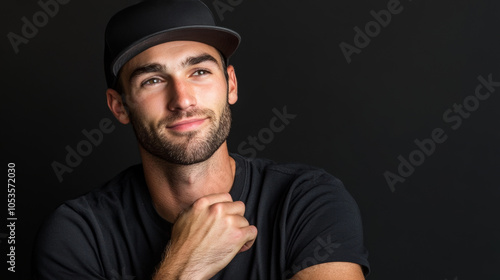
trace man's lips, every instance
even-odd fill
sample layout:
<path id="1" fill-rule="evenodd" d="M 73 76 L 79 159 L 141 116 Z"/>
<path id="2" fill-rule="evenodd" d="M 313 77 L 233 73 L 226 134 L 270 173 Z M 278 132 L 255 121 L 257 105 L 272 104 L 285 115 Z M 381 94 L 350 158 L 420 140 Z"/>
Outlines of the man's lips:
<path id="1" fill-rule="evenodd" d="M 196 128 L 203 124 L 207 118 L 195 118 L 193 119 L 183 120 L 167 126 L 168 129 L 170 129 L 178 131 L 182 131 L 191 130 Z"/>

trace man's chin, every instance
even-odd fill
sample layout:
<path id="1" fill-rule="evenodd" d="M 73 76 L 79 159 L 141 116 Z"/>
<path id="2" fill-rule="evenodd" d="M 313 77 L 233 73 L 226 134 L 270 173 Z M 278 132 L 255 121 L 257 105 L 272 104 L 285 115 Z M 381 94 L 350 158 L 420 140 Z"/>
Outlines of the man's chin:
<path id="1" fill-rule="evenodd" d="M 186 135 L 184 132 L 184 135 L 172 137 L 169 137 L 169 141 L 162 141 L 164 145 L 140 145 L 142 150 L 143 150 L 152 156 L 171 164 L 186 165 L 196 164 L 207 160 L 219 149 L 221 145 L 216 147 L 207 142 L 207 140 L 194 135 Z"/>
<path id="2" fill-rule="evenodd" d="M 210 155 L 207 156 L 202 158 L 198 157 L 194 158 L 185 158 L 181 160 L 177 160 L 172 158 L 167 159 L 163 159 L 166 161 L 172 164 L 180 165 L 185 166 L 193 165 L 198 164 L 204 162 L 210 158 L 212 156 Z"/>
<path id="3" fill-rule="evenodd" d="M 200 151 L 199 149 L 193 148 L 188 148 L 186 149 L 171 151 L 161 155 L 156 155 L 165 161 L 172 164 L 182 165 L 184 166 L 197 164 L 205 161 L 211 158 L 213 154 L 218 150 L 216 149 L 213 151 L 204 150 Z"/>

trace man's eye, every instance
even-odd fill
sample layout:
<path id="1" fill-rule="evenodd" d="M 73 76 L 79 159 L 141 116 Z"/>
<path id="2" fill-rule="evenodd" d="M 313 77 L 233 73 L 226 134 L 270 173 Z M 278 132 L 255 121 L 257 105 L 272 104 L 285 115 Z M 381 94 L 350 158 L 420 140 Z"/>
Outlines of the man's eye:
<path id="1" fill-rule="evenodd" d="M 193 74 L 193 76 L 200 76 L 205 75 L 210 73 L 210 72 L 206 70 L 201 69 L 196 71 Z"/>
<path id="2" fill-rule="evenodd" d="M 143 85 L 152 85 L 158 83 L 159 83 L 162 81 L 158 78 L 153 78 L 148 80 L 144 82 L 143 81 Z"/>

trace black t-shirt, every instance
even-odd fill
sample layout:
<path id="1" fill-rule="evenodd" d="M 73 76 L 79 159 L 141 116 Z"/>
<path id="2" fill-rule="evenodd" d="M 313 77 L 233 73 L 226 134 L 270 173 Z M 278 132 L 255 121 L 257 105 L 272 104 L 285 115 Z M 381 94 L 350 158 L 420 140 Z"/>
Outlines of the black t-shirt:
<path id="1" fill-rule="evenodd" d="M 234 201 L 243 201 L 246 207 L 245 218 L 258 229 L 258 236 L 251 249 L 238 255 L 212 279 L 285 279 L 305 268 L 320 263 L 339 261 L 359 263 L 367 275 L 369 268 L 366 251 L 363 245 L 362 225 L 357 205 L 339 180 L 322 170 L 303 165 L 291 164 L 277 164 L 271 161 L 259 159 L 249 160 L 231 153 L 236 162 L 236 175 L 230 193 Z M 162 219 L 154 209 L 145 181 L 142 166 L 138 165 L 127 169 L 102 187 L 76 199 L 68 201 L 56 209 L 40 229 L 34 251 L 33 270 L 36 279 L 83 279 L 87 280 L 98 279 L 116 280 L 123 279 L 150 279 L 160 261 L 171 234 L 172 224 Z"/>

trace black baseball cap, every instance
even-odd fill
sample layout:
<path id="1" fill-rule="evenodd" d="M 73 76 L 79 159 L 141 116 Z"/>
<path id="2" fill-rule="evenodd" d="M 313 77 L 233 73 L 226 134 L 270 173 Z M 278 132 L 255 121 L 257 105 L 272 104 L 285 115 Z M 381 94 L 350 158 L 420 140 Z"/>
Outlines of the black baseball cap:
<path id="1" fill-rule="evenodd" d="M 107 84 L 108 88 L 115 88 L 120 70 L 128 61 L 140 53 L 156 45 L 172 41 L 196 41 L 211 45 L 222 53 L 226 62 L 237 48 L 241 39 L 239 34 L 229 29 L 217 26 L 210 10 L 204 3 L 198 0 L 147 0 L 128 7 L 115 14 L 108 22 L 105 33 L 105 45 L 104 62 Z"/>

